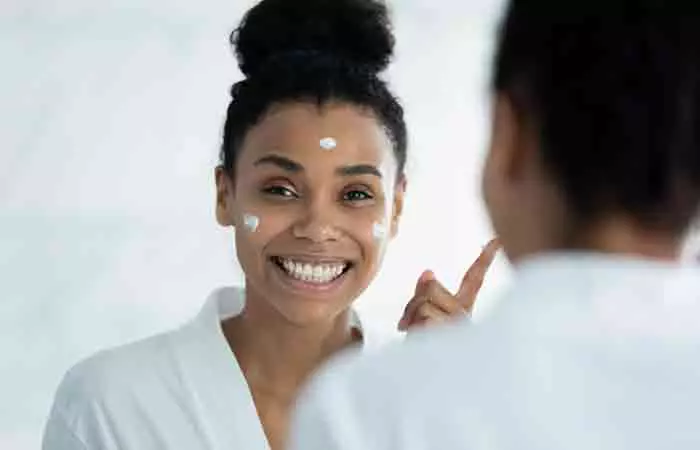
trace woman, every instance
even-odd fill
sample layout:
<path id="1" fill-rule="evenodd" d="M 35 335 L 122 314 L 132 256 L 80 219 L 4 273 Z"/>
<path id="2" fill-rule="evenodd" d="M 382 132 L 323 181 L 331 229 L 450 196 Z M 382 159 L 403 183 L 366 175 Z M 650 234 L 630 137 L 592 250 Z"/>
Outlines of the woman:
<path id="1" fill-rule="evenodd" d="M 246 278 L 245 290 L 225 289 L 214 292 L 199 316 L 181 329 L 98 355 L 72 368 L 59 389 L 44 437 L 44 449 L 91 448 L 280 449 L 286 432 L 288 412 L 300 385 L 330 355 L 367 339 L 349 307 L 376 275 L 390 239 L 396 234 L 405 192 L 406 130 L 401 106 L 378 75 L 390 61 L 394 42 L 385 5 L 372 0 L 304 1 L 264 0 L 248 12 L 232 39 L 245 79 L 234 85 L 225 123 L 220 167 L 216 171 L 216 218 L 222 226 L 235 228 L 235 247 Z M 443 320 L 468 310 L 493 252 L 492 245 L 467 277 L 460 297 L 453 297 L 428 274 L 424 274 L 400 324 L 401 328 Z"/>

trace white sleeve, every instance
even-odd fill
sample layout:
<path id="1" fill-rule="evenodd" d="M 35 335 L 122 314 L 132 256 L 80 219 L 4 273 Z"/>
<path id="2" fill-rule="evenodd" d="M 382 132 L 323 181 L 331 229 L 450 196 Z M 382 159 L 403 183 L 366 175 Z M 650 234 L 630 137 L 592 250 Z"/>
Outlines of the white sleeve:
<path id="1" fill-rule="evenodd" d="M 97 433 L 91 436 L 87 434 L 87 430 L 97 431 L 96 420 L 98 412 L 95 406 L 96 403 L 90 394 L 90 377 L 81 365 L 77 365 L 66 373 L 56 392 L 51 410 L 44 431 L 42 442 L 42 450 L 77 450 L 104 449 L 110 446 L 96 439 Z"/>
<path id="2" fill-rule="evenodd" d="M 42 450 L 87 450 L 88 448 L 83 441 L 79 439 L 75 433 L 68 425 L 65 419 L 58 413 L 54 411 L 49 418 L 44 433 L 42 444 Z"/>

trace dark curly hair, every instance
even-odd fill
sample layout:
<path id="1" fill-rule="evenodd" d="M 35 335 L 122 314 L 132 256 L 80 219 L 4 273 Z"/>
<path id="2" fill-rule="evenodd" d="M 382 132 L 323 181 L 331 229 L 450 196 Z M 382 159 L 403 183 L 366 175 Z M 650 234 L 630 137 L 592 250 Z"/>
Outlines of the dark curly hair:
<path id="1" fill-rule="evenodd" d="M 221 164 L 230 175 L 234 174 L 238 154 L 246 134 L 274 104 L 299 101 L 316 103 L 319 107 L 333 101 L 347 102 L 371 111 L 381 123 L 392 141 L 400 172 L 404 170 L 407 147 L 407 133 L 402 106 L 379 75 L 388 65 L 393 55 L 394 38 L 386 5 L 378 0 L 263 0 L 247 12 L 239 27 L 233 32 L 230 39 L 245 79 L 233 85 L 223 135 L 223 142 L 220 154 Z"/>
<path id="2" fill-rule="evenodd" d="M 663 0 L 552 2 L 541 0 L 511 0 L 502 25 L 494 64 L 493 89 L 510 97 L 521 117 L 535 126 L 541 146 L 541 156 L 549 171 L 563 189 L 574 212 L 583 220 L 595 220 L 610 212 L 626 214 L 645 227 L 675 234 L 685 231 L 698 211 L 700 200 L 700 16 L 686 9 L 684 0 Z"/>

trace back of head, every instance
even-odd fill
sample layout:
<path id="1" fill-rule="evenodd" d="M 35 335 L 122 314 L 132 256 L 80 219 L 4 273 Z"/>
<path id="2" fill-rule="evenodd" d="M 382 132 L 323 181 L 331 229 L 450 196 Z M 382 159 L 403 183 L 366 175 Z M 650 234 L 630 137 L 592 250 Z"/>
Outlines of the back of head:
<path id="1" fill-rule="evenodd" d="M 380 0 L 263 0 L 247 12 L 239 27 L 231 34 L 231 43 L 234 48 L 240 68 L 246 78 L 233 86 L 231 92 L 232 97 L 227 113 L 221 157 L 223 167 L 230 173 L 234 172 L 237 155 L 246 133 L 274 104 L 298 101 L 315 103 L 320 106 L 333 101 L 346 102 L 371 111 L 382 124 L 393 143 L 400 171 L 404 168 L 407 140 L 402 107 L 379 75 L 387 66 L 393 55 L 394 41 L 387 6 Z"/>
<path id="2" fill-rule="evenodd" d="M 495 62 L 493 84 L 495 91 L 507 95 L 521 116 L 535 127 L 543 164 L 561 189 L 578 220 L 594 221 L 609 213 L 622 214 L 651 229 L 676 234 L 687 229 L 700 204 L 700 17 L 679 0 L 638 0 L 567 2 L 547 2 L 543 0 L 511 0 L 503 22 Z"/>

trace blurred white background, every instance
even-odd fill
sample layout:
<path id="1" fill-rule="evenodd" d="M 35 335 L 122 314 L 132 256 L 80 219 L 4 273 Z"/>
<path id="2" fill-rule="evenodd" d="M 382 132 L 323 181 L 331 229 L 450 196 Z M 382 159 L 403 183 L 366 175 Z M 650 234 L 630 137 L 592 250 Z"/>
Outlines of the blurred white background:
<path id="1" fill-rule="evenodd" d="M 193 316 L 213 287 L 241 283 L 230 233 L 215 226 L 213 176 L 230 84 L 241 78 L 226 39 L 252 1 L 121 0 L 117 2 L 84 0 L 1 0 L 0 5 L 0 378 L 0 449 L 37 449 L 54 390 L 65 372 L 74 362 L 103 347 L 114 346 L 176 326 Z M 486 144 L 489 111 L 487 86 L 494 29 L 501 6 L 500 0 L 402 0 L 393 2 L 398 45 L 396 61 L 387 75 L 405 104 L 410 131 L 409 196 L 399 238 L 393 243 L 382 273 L 357 306 L 369 326 L 390 336 L 422 270 L 430 267 L 453 289 L 491 234 L 479 197 L 479 171 Z M 492 306 L 495 293 L 510 276 L 503 260 L 496 261 L 477 305 L 476 319 Z"/>

